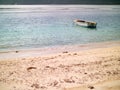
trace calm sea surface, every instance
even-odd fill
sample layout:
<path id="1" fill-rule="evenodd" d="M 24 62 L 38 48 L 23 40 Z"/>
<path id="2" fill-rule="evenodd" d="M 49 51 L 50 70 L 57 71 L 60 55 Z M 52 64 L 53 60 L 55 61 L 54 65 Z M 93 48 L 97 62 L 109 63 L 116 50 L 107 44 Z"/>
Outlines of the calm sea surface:
<path id="1" fill-rule="evenodd" d="M 43 5 L 31 6 L 33 5 L 27 6 L 19 6 L 15 5 L 13 6 L 0 6 L 0 51 L 6 50 L 21 49 L 37 48 L 53 46 L 63 45 L 82 44 L 96 42 L 111 41 L 120 40 L 120 5 L 113 6 L 111 5 L 107 6 L 99 5 L 101 6 L 89 5 L 66 5 L 68 6 L 62 5 Z M 79 19 L 93 21 L 97 22 L 97 28 L 95 29 L 91 29 L 78 26 L 76 26 L 73 22 L 73 20 L 78 18 Z"/>

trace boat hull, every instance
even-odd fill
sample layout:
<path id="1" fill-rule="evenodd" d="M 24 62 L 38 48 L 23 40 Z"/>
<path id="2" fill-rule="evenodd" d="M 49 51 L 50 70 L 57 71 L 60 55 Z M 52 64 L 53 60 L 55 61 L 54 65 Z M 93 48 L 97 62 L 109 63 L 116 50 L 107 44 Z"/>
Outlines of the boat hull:
<path id="1" fill-rule="evenodd" d="M 92 28 L 96 28 L 97 23 L 95 22 L 86 21 L 80 20 L 74 20 L 74 23 L 77 25 L 84 27 Z"/>

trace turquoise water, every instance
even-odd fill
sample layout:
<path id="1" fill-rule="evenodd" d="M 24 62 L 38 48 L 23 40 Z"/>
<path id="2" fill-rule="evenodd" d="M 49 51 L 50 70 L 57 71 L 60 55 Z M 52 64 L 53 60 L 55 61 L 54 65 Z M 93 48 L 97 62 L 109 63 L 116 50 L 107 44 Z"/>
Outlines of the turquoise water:
<path id="1" fill-rule="evenodd" d="M 88 6 L 87 5 L 79 6 L 81 5 L 74 6 L 76 5 L 69 6 L 61 5 L 63 6 L 57 5 L 59 6 L 49 6 L 45 5 L 47 6 L 21 6 L 13 7 L 7 6 L 9 7 L 4 6 L 0 7 L 0 51 L 4 50 L 21 49 L 38 48 L 52 46 L 63 45 L 82 44 L 96 42 L 111 41 L 120 40 L 120 6 L 101 6 L 103 5 L 97 6 L 92 5 Z M 74 18 L 75 20 L 76 18 L 85 20 L 94 21 L 98 23 L 96 29 L 92 29 L 76 26 L 73 22 Z"/>

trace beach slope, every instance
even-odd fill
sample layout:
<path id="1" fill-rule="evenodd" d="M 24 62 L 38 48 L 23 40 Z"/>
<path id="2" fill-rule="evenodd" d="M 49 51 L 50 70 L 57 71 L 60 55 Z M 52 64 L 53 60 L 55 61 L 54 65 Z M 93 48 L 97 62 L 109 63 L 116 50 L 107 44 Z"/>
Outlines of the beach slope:
<path id="1" fill-rule="evenodd" d="M 0 63 L 0 90 L 93 90 L 120 90 L 120 46 L 116 46 L 112 47 L 98 48 L 92 49 L 79 51 L 71 52 L 64 52 L 53 54 L 28 58 L 21 58 L 5 60 L 1 60 Z"/>

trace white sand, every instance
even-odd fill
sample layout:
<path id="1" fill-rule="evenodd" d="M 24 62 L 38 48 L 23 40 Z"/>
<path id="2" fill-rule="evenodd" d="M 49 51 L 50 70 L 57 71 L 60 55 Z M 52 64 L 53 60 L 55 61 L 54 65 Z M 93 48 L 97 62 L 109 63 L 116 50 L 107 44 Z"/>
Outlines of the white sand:
<path id="1" fill-rule="evenodd" d="M 0 90 L 91 90 L 93 87 L 93 90 L 120 90 L 120 47 L 119 45 L 113 46 L 107 45 L 101 48 L 99 47 L 95 48 L 91 48 L 79 51 L 79 47 L 78 50 L 73 47 L 75 49 L 64 49 L 64 52 L 58 53 L 46 54 L 38 56 L 30 57 L 20 57 L 15 59 L 11 58 L 7 60 L 2 59 L 0 62 Z"/>

